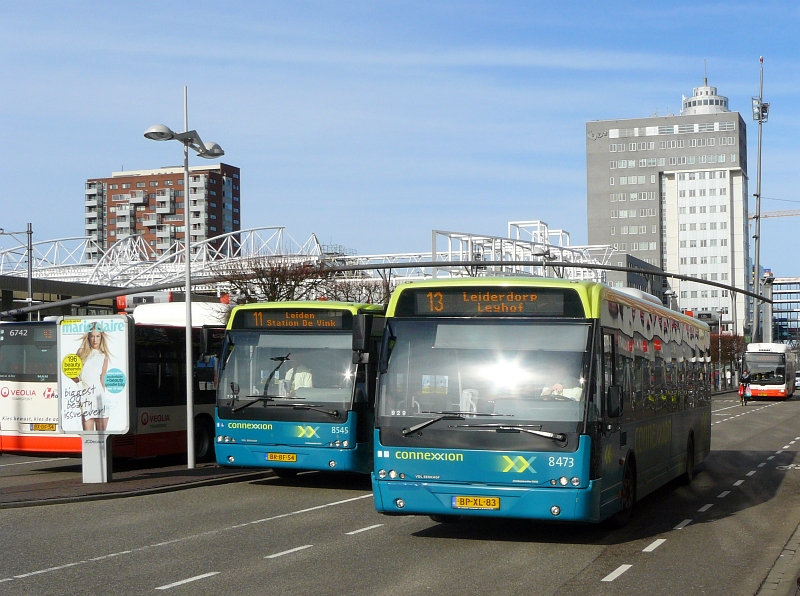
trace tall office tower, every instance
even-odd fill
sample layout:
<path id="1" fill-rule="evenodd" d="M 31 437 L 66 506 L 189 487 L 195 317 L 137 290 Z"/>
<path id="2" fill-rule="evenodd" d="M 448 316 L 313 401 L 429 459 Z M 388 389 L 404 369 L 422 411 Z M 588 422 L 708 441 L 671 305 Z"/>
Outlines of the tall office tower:
<path id="1" fill-rule="evenodd" d="M 589 244 L 610 244 L 621 253 L 627 253 L 666 271 L 751 290 L 747 201 L 748 193 L 747 174 L 746 127 L 739 113 L 729 111 L 727 98 L 717 94 L 717 88 L 708 86 L 706 80 L 689 98 L 683 97 L 681 114 L 645 118 L 593 121 L 587 123 L 587 195 Z M 750 301 L 739 295 L 735 302 L 728 291 L 688 281 L 668 281 L 669 286 L 682 310 L 720 312 L 724 329 L 743 333 L 749 326 Z M 609 274 L 608 279 L 614 284 L 620 275 Z"/>
<path id="2" fill-rule="evenodd" d="M 185 206 L 184 171 L 182 166 L 149 170 L 114 172 L 110 178 L 87 179 L 85 193 L 85 234 L 95 240 L 99 248 L 90 250 L 87 255 L 88 262 L 97 262 L 104 252 L 116 242 L 133 235 L 140 235 L 149 248 L 154 259 L 169 249 L 176 240 L 185 237 L 184 210 Z M 211 165 L 190 167 L 189 185 L 191 240 L 193 244 L 241 229 L 240 198 L 240 168 L 222 163 Z"/>

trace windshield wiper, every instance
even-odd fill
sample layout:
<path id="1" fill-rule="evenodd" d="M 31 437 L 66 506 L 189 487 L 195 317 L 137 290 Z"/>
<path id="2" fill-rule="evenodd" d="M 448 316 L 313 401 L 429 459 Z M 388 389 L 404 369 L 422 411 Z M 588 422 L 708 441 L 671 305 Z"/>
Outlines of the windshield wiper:
<path id="1" fill-rule="evenodd" d="M 465 416 L 469 415 L 476 416 L 503 416 L 503 414 L 491 413 L 468 412 L 456 411 L 441 411 L 437 412 L 419 412 L 423 414 L 440 414 L 440 415 L 408 428 L 402 430 L 402 435 L 406 437 L 427 427 L 441 420 L 465 420 Z"/>
<path id="2" fill-rule="evenodd" d="M 562 433 L 555 433 L 529 428 L 529 426 L 521 425 L 493 424 L 473 424 L 469 425 L 457 425 L 456 428 L 462 428 L 500 432 L 522 432 L 551 439 L 561 443 L 566 442 L 567 436 Z"/>
<path id="3" fill-rule="evenodd" d="M 252 401 L 232 409 L 231 412 L 237 412 L 246 408 L 256 403 L 264 402 L 265 403 L 271 402 L 277 400 L 289 399 L 296 400 L 302 400 L 307 398 L 294 396 L 281 396 L 265 395 L 261 396 L 257 395 L 249 395 L 244 397 L 251 399 Z"/>
<path id="4" fill-rule="evenodd" d="M 290 407 L 296 410 L 310 410 L 320 412 L 331 416 L 335 418 L 339 418 L 340 414 L 339 410 L 333 409 L 333 410 L 325 408 L 318 404 L 289 404 L 281 403 L 279 404 L 273 404 L 273 407 Z"/>

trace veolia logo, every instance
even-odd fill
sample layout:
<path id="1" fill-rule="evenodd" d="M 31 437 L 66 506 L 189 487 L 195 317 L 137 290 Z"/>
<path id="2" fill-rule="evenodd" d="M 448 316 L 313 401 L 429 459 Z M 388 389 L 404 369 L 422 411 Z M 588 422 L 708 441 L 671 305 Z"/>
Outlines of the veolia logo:
<path id="1" fill-rule="evenodd" d="M 0 395 L 4 398 L 11 396 L 17 396 L 21 397 L 30 396 L 36 396 L 36 391 L 31 389 L 11 389 L 8 387 L 2 387 L 0 390 Z"/>
<path id="2" fill-rule="evenodd" d="M 143 412 L 140 419 L 143 426 L 146 426 L 150 423 L 162 423 L 169 422 L 170 418 L 169 414 L 159 414 L 151 415 L 146 412 Z"/>

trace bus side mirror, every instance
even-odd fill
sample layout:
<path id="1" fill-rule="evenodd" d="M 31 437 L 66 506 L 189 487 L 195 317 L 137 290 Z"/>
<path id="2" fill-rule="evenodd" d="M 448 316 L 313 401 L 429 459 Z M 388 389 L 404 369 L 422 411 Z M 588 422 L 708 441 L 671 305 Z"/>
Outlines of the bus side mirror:
<path id="1" fill-rule="evenodd" d="M 606 413 L 609 418 L 617 418 L 621 417 L 623 408 L 621 387 L 617 385 L 612 385 L 607 389 L 606 404 Z"/>
<path id="2" fill-rule="evenodd" d="M 358 314 L 353 317 L 352 351 L 361 353 L 368 352 L 370 344 L 373 316 L 368 314 Z"/>

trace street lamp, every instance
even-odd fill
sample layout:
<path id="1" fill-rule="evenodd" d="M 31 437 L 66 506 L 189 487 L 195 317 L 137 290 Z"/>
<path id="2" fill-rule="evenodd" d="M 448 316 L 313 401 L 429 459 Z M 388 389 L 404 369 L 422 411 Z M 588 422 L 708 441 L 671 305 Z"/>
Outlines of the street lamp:
<path id="1" fill-rule="evenodd" d="M 191 297 L 191 270 L 189 188 L 189 175 L 188 152 L 190 148 L 200 157 L 211 159 L 222 157 L 225 153 L 217 143 L 204 143 L 195 130 L 188 131 L 188 89 L 184 85 L 184 132 L 178 134 L 165 125 L 157 124 L 150 127 L 145 131 L 144 136 L 150 140 L 161 141 L 176 140 L 184 144 L 184 186 L 185 264 L 185 274 L 186 332 L 185 336 L 186 364 L 186 389 L 187 409 L 186 413 L 187 439 L 187 464 L 189 469 L 193 469 L 195 465 L 194 439 L 193 380 Z"/>

